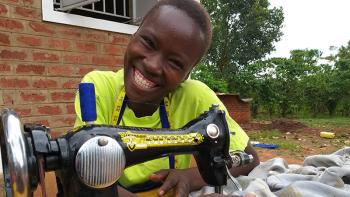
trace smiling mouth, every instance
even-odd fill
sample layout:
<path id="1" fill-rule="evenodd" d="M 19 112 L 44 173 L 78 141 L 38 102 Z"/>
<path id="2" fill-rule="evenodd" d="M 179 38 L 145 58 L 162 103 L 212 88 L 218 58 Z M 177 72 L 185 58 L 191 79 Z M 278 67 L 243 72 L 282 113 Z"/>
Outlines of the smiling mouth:
<path id="1" fill-rule="evenodd" d="M 135 68 L 134 71 L 134 80 L 137 85 L 142 88 L 146 89 L 150 89 L 155 87 L 156 85 L 155 83 L 145 78 L 145 77 L 139 70 Z"/>

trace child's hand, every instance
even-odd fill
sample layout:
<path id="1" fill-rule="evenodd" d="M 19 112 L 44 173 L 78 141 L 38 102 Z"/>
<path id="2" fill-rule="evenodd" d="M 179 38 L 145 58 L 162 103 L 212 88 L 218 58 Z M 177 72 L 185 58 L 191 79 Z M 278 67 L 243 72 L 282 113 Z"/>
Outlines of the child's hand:
<path id="1" fill-rule="evenodd" d="M 163 182 L 162 186 L 159 188 L 158 192 L 158 196 L 162 196 L 166 194 L 168 191 L 174 188 L 175 192 L 175 196 L 178 197 L 188 196 L 191 190 L 191 180 L 192 182 L 191 176 L 190 169 L 182 170 L 177 170 L 171 169 L 169 170 L 161 170 L 150 176 L 150 180 L 157 182 L 161 181 L 162 182 Z"/>

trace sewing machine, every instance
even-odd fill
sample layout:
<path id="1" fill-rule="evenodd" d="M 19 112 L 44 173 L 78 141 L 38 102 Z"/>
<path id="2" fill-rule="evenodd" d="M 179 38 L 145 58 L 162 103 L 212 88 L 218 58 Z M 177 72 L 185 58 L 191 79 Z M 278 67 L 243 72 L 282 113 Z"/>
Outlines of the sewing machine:
<path id="1" fill-rule="evenodd" d="M 209 110 L 180 129 L 175 130 L 167 129 L 156 129 L 100 125 L 89 124 L 55 139 L 51 139 L 49 128 L 42 125 L 30 124 L 22 124 L 20 119 L 16 112 L 9 109 L 3 109 L 1 113 L 0 131 L 2 159 L 6 196 L 32 196 L 39 183 L 44 187 L 44 172 L 56 171 L 56 175 L 60 178 L 58 188 L 60 192 L 58 196 L 83 196 L 87 197 L 104 196 L 118 196 L 116 188 L 118 179 L 125 168 L 149 160 L 173 154 L 182 154 L 186 153 L 193 154 L 202 177 L 209 185 L 214 186 L 217 193 L 222 193 L 222 186 L 226 185 L 229 174 L 228 169 L 234 166 L 240 166 L 252 161 L 251 156 L 241 152 L 230 152 L 229 148 L 230 138 L 230 132 L 225 117 L 225 113 L 214 104 Z"/>

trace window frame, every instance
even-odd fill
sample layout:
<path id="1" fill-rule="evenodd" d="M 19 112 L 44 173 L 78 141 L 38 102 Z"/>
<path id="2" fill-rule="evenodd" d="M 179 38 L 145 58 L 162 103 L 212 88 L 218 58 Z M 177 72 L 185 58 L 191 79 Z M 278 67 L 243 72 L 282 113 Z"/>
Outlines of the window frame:
<path id="1" fill-rule="evenodd" d="M 137 30 L 139 26 L 132 25 L 128 24 L 119 23 L 117 22 L 100 19 L 98 19 L 72 14 L 67 13 L 54 10 L 53 1 L 54 0 L 42 0 L 42 12 L 43 20 L 48 22 L 52 22 L 83 27 L 114 32 L 128 34 L 134 34 Z"/>

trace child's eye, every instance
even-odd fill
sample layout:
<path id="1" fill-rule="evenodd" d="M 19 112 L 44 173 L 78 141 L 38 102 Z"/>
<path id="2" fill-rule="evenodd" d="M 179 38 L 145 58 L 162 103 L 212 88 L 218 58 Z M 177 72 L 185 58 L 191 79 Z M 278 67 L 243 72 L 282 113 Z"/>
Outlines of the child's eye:
<path id="1" fill-rule="evenodd" d="M 142 37 L 143 42 L 146 46 L 151 48 L 154 49 L 155 47 L 155 46 L 152 40 L 147 37 Z"/>
<path id="2" fill-rule="evenodd" d="M 178 69 L 183 69 L 183 67 L 182 63 L 176 60 L 169 60 L 169 64 L 174 67 Z"/>

